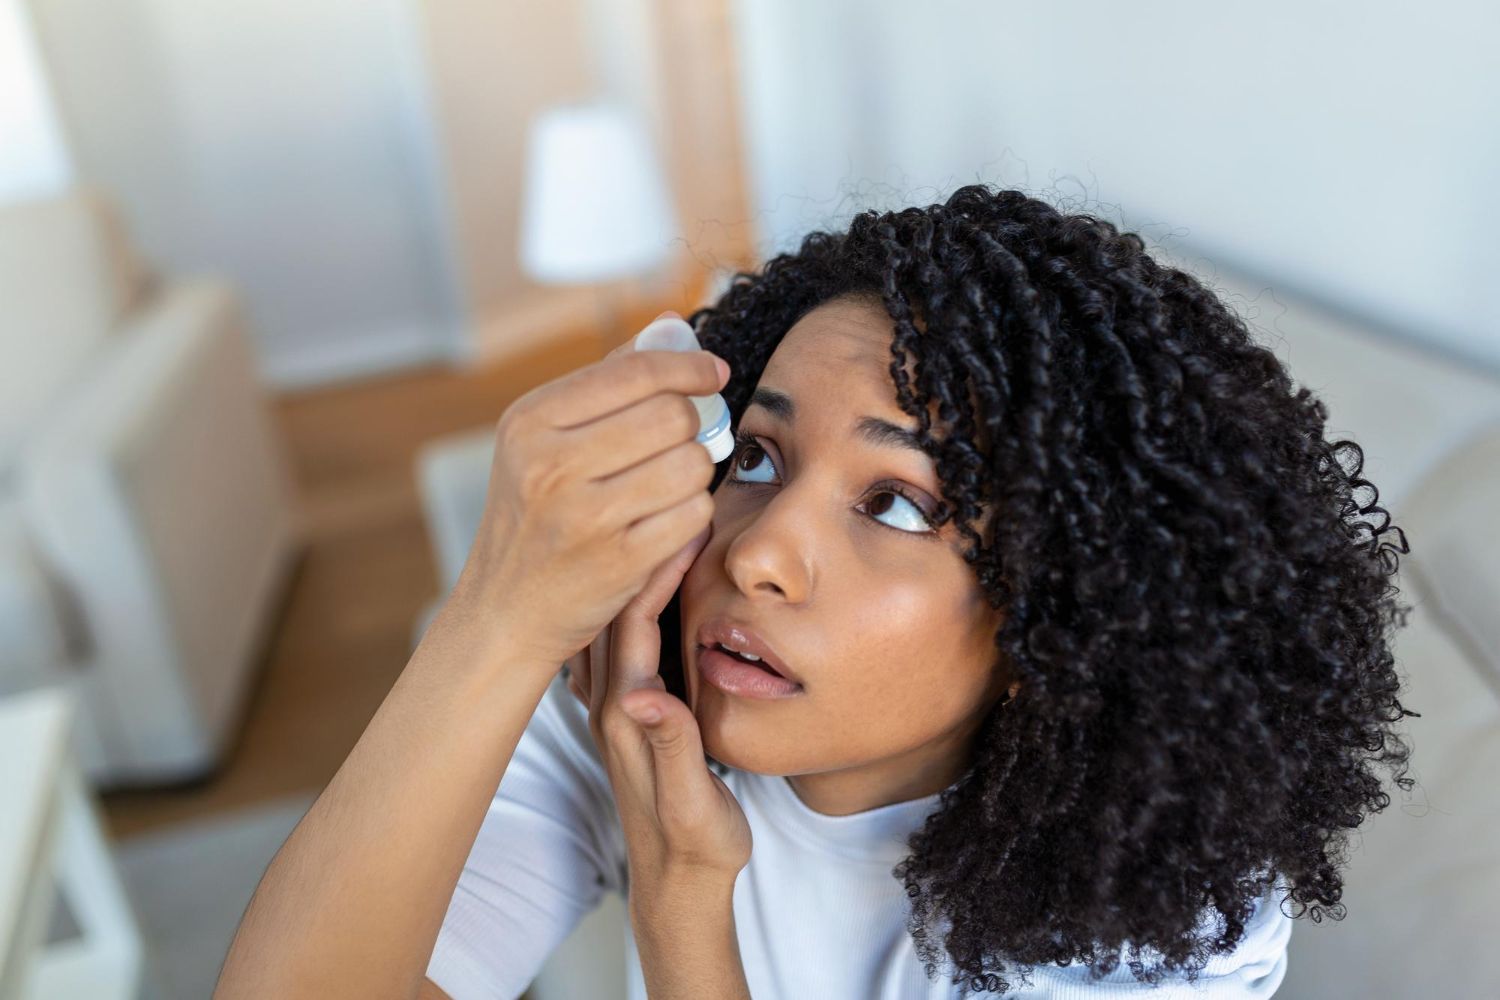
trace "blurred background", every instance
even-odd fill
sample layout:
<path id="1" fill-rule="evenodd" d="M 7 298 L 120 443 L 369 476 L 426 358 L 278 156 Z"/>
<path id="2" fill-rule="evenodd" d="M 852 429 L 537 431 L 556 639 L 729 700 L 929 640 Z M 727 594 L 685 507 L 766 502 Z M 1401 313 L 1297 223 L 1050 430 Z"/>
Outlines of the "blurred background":
<path id="1" fill-rule="evenodd" d="M 1368 823 L 1351 857 L 1346 921 L 1296 925 L 1282 996 L 1500 996 L 1500 958 L 1479 946 L 1500 930 L 1500 625 L 1500 546 L 1464 523 L 1500 511 L 1500 126 L 1500 72 L 1492 54 L 1500 8 L 1473 0 L 1410 5 L 1263 0 L 1256 5 L 738 0 L 553 0 L 546 4 L 437 0 L 0 0 L 0 962 L 0 997 L 205 997 L 263 867 L 361 734 L 462 565 L 482 506 L 495 420 L 524 391 L 598 358 L 660 312 L 711 303 L 731 276 L 862 210 L 936 202 L 966 182 L 1011 187 L 1114 222 L 1214 287 L 1331 408 L 1330 428 L 1363 444 L 1368 475 L 1412 544 L 1401 578 L 1416 614 L 1400 641 L 1420 788 Z M 621 908 L 611 903 L 584 923 L 528 991 L 531 998 L 623 996 Z"/>

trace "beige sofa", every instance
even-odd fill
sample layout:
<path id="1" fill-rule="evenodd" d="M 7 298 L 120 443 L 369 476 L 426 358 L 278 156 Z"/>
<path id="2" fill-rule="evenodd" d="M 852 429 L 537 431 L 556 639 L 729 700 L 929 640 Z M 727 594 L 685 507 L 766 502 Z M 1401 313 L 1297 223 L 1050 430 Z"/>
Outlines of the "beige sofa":
<path id="1" fill-rule="evenodd" d="M 173 782 L 210 772 L 233 735 L 264 636 L 303 535 L 286 469 L 257 377 L 239 300 L 227 285 L 212 279 L 171 280 L 154 275 L 137 256 L 111 203 L 94 191 L 81 191 L 0 207 L 0 692 L 59 682 L 76 689 L 81 712 L 78 749 L 86 774 L 96 786 Z"/>
<path id="2" fill-rule="evenodd" d="M 1465 998 L 1500 997 L 1500 842 L 1500 539 L 1488 528 L 1500 506 L 1500 376 L 1387 339 L 1286 296 L 1259 295 L 1256 324 L 1299 382 L 1318 393 L 1330 408 L 1330 433 L 1358 440 L 1366 453 L 1365 472 L 1411 549 L 1400 562 L 1401 598 L 1414 607 L 1393 648 L 1404 684 L 1403 705 L 1421 715 L 1400 724 L 1412 751 L 1410 774 L 1418 782 L 1409 794 L 1389 785 L 1390 807 L 1368 819 L 1351 840 L 1343 899 L 1345 919 L 1297 922 L 1288 948 L 1288 972 L 1276 996 L 1289 1000 L 1354 997 Z M 1216 282 L 1245 314 L 1259 287 L 1222 277 Z"/>
<path id="3" fill-rule="evenodd" d="M 1406 628 L 1396 635 L 1396 653 L 1407 687 L 1403 703 L 1422 717 L 1402 721 L 1413 750 L 1411 775 L 1419 781 L 1409 797 L 1391 785 L 1392 806 L 1365 822 L 1350 851 L 1343 921 L 1297 922 L 1289 945 L 1288 972 L 1276 996 L 1290 1000 L 1364 997 L 1500 997 L 1500 949 L 1485 946 L 1500 936 L 1500 550 L 1488 518 L 1500 511 L 1500 378 L 1390 340 L 1243 278 L 1219 273 L 1211 282 L 1288 366 L 1295 380 L 1317 392 L 1330 409 L 1329 437 L 1350 436 L 1365 449 L 1365 472 L 1413 550 L 1401 560 L 1402 599 L 1415 606 Z M 493 444 L 493 427 L 429 443 L 418 457 L 417 472 L 444 589 L 452 587 L 477 529 Z M 623 905 L 610 895 L 549 958 L 530 991 L 533 1000 L 583 996 L 623 1000 Z M 439 601 L 437 597 L 414 626 L 418 636 Z"/>

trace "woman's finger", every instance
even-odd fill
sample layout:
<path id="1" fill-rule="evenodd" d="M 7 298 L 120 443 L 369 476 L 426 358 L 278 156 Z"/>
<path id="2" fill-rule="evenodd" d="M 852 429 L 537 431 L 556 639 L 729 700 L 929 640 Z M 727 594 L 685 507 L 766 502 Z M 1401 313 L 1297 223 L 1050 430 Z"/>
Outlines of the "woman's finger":
<path id="1" fill-rule="evenodd" d="M 585 708 L 589 707 L 588 688 L 588 647 L 586 646 L 567 659 L 563 666 L 567 687 L 578 698 Z"/>
<path id="2" fill-rule="evenodd" d="M 588 697 L 591 718 L 602 718 L 603 703 L 608 692 L 609 654 L 613 631 L 613 621 L 601 629 L 587 647 L 588 669 L 588 687 L 586 693 Z"/>
<path id="3" fill-rule="evenodd" d="M 649 739 L 657 793 L 655 807 L 662 819 L 682 828 L 695 828 L 713 819 L 712 811 L 719 807 L 719 795 L 706 764 L 697 720 L 687 705 L 664 690 L 649 688 L 635 690 L 621 703 L 625 713 L 638 723 Z M 661 794 L 662 788 L 670 789 L 669 794 Z"/>
<path id="4" fill-rule="evenodd" d="M 644 587 L 625 607 L 615 621 L 618 626 L 609 649 L 609 699 L 617 701 L 630 692 L 651 684 L 659 675 L 661 651 L 660 615 L 714 532 L 711 522 L 652 573 Z"/>

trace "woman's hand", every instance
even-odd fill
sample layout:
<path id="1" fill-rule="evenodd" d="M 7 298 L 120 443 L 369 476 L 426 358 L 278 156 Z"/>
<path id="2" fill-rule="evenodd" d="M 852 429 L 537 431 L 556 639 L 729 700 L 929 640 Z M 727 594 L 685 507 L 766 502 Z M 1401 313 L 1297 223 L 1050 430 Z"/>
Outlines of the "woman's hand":
<path id="1" fill-rule="evenodd" d="M 459 605 L 530 660 L 559 664 L 586 646 L 642 587 L 649 573 L 703 529 L 714 513 L 709 487 L 716 468 L 706 449 L 696 441 L 700 419 L 690 396 L 714 393 L 725 384 L 729 368 L 709 352 L 635 351 L 631 340 L 595 363 L 537 387 L 511 404 L 499 421 L 481 523 L 455 588 Z"/>
<path id="2" fill-rule="evenodd" d="M 698 725 L 690 707 L 666 690 L 658 671 L 662 646 L 658 617 L 714 530 L 711 524 L 655 571 L 644 587 L 583 651 L 568 660 L 570 689 L 589 709 L 589 724 L 611 782 L 628 849 L 633 906 L 638 896 L 706 882 L 730 886 L 751 857 L 751 832 L 742 808 L 722 780 L 707 768 Z"/>

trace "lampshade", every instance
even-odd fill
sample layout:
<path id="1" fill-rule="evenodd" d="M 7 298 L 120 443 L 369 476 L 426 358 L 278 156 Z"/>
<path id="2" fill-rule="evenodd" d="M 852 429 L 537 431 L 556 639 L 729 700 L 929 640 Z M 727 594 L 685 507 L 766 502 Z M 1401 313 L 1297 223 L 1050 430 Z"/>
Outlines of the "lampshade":
<path id="1" fill-rule="evenodd" d="M 520 256 L 522 267 L 532 279 L 546 283 L 585 283 L 641 275 L 654 270 L 669 257 L 669 243 L 679 235 L 667 187 L 645 126 L 627 107 L 604 103 L 557 106 L 537 116 L 529 129 L 521 223 Z"/>

